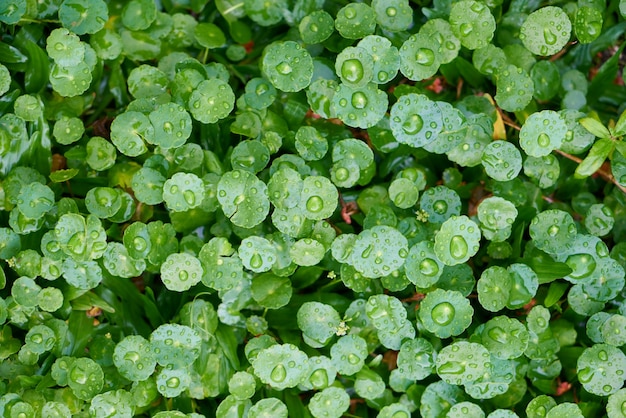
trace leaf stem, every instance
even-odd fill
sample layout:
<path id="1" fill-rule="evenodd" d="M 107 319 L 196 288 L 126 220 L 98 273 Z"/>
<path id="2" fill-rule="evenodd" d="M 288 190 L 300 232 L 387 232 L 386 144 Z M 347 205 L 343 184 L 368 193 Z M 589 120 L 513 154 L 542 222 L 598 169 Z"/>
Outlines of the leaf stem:
<path id="1" fill-rule="evenodd" d="M 621 191 L 626 194 L 626 187 L 625 187 L 618 183 L 614 176 L 609 172 L 602 168 L 599 168 L 593 175 L 598 175 L 605 180 L 614 184 Z M 564 152 L 556 148 L 555 152 L 564 157 L 579 164 L 582 162 L 582 159 L 572 155 Z"/>

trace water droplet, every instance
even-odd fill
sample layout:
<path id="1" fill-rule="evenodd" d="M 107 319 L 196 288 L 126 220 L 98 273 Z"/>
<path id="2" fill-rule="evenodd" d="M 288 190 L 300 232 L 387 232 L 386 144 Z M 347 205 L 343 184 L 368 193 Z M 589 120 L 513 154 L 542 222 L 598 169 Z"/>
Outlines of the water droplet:
<path id="1" fill-rule="evenodd" d="M 180 385 L 180 381 L 178 378 L 174 377 L 171 378 L 166 381 L 166 383 L 167 387 L 172 388 L 176 388 Z"/>
<path id="2" fill-rule="evenodd" d="M 124 354 L 124 359 L 133 363 L 135 363 L 139 361 L 141 357 L 140 354 L 134 351 L 129 351 Z"/>
<path id="3" fill-rule="evenodd" d="M 466 257 L 468 252 L 468 245 L 466 241 L 461 235 L 456 235 L 451 238 L 450 244 L 450 254 L 453 258 L 458 260 L 462 259 Z"/>
<path id="4" fill-rule="evenodd" d="M 31 335 L 30 339 L 33 343 L 37 344 L 41 344 L 43 342 L 43 338 L 41 334 L 37 333 L 32 335 Z"/>
<path id="5" fill-rule="evenodd" d="M 552 31 L 550 28 L 545 27 L 543 30 L 543 34 L 546 44 L 551 45 L 555 45 L 557 41 L 557 37 Z"/>
<path id="6" fill-rule="evenodd" d="M 324 207 L 324 203 L 322 198 L 318 196 L 312 196 L 307 200 L 306 205 L 307 210 L 311 212 L 316 213 L 320 212 Z"/>
<path id="7" fill-rule="evenodd" d="M 388 7 L 385 12 L 386 12 L 387 16 L 391 17 L 395 17 L 397 14 L 397 9 L 394 7 Z"/>
<path id="8" fill-rule="evenodd" d="M 349 355 L 348 353 L 347 359 L 350 364 L 355 365 L 359 363 L 361 361 L 359 357 L 356 355 L 352 353 L 350 353 Z"/>
<path id="9" fill-rule="evenodd" d="M 258 96 L 260 96 L 266 93 L 269 89 L 268 85 L 264 83 L 261 83 L 256 87 L 255 92 Z"/>
<path id="10" fill-rule="evenodd" d="M 346 181 L 349 177 L 349 173 L 348 169 L 344 168 L 345 167 L 341 167 L 335 171 L 335 178 L 341 182 Z"/>
<path id="11" fill-rule="evenodd" d="M 373 245 L 368 245 L 361 254 L 361 257 L 364 258 L 364 259 L 369 257 L 373 249 Z"/>
<path id="12" fill-rule="evenodd" d="M 187 190 L 183 192 L 183 196 L 185 201 L 188 205 L 193 206 L 196 202 L 196 197 L 194 192 L 190 190 Z"/>
<path id="13" fill-rule="evenodd" d="M 344 9 L 344 14 L 346 18 L 350 19 L 354 19 L 357 15 L 356 10 L 355 12 L 354 7 L 348 6 Z"/>
<path id="14" fill-rule="evenodd" d="M 537 139 L 537 143 L 542 147 L 548 147 L 550 144 L 550 137 L 545 133 L 540 133 Z"/>
<path id="15" fill-rule="evenodd" d="M 165 122 L 163 125 L 163 129 L 165 133 L 170 134 L 173 132 L 173 124 L 169 122 Z"/>
<path id="16" fill-rule="evenodd" d="M 598 353 L 598 358 L 602 361 L 608 361 L 608 355 L 606 351 L 602 350 L 601 349 Z"/>
<path id="17" fill-rule="evenodd" d="M 433 210 L 438 214 L 442 215 L 446 213 L 448 209 L 448 205 L 446 201 L 442 200 L 437 200 L 433 205 Z"/>
<path id="18" fill-rule="evenodd" d="M 285 368 L 282 364 L 277 364 L 272 370 L 270 374 L 270 379 L 275 382 L 280 383 L 281 383 L 285 380 L 287 376 L 287 372 Z"/>
<path id="19" fill-rule="evenodd" d="M 358 91 L 352 94 L 351 102 L 353 107 L 357 109 L 362 109 L 366 107 L 368 103 L 367 96 L 362 92 Z"/>
<path id="20" fill-rule="evenodd" d="M 443 302 L 434 307 L 431 313 L 431 317 L 435 323 L 441 326 L 445 326 L 451 323 L 455 316 L 455 309 L 451 303 L 447 302 Z"/>
<path id="21" fill-rule="evenodd" d="M 470 23 L 462 23 L 459 28 L 462 36 L 468 36 L 473 30 L 473 25 Z"/>
<path id="22" fill-rule="evenodd" d="M 465 367 L 462 363 L 455 361 L 449 361 L 445 363 L 444 363 L 438 367 L 437 372 L 441 374 L 441 373 L 446 374 L 463 374 L 465 371 Z"/>
<path id="23" fill-rule="evenodd" d="M 364 69 L 362 63 L 357 59 L 348 59 L 342 63 L 341 70 L 341 74 L 343 78 L 347 81 L 352 83 L 356 83 L 360 82 L 363 78 L 364 74 Z"/>
<path id="24" fill-rule="evenodd" d="M 506 331 L 500 327 L 494 327 L 490 329 L 489 329 L 487 333 L 490 338 L 495 341 L 501 344 L 506 344 L 509 342 L 508 340 Z"/>
<path id="25" fill-rule="evenodd" d="M 136 251 L 142 251 L 146 250 L 147 246 L 147 242 L 144 238 L 140 237 L 135 237 L 133 240 L 133 245 Z"/>
<path id="26" fill-rule="evenodd" d="M 557 235 L 559 233 L 560 229 L 557 225 L 553 225 L 549 227 L 547 231 L 549 236 L 553 237 Z"/>
<path id="27" fill-rule="evenodd" d="M 603 219 L 599 218 L 595 218 L 593 222 L 593 223 L 598 229 L 603 230 L 604 230 L 608 228 L 608 225 Z"/>
<path id="28" fill-rule="evenodd" d="M 292 73 L 293 69 L 288 62 L 281 62 L 275 67 L 277 72 L 283 75 L 288 75 Z"/>
<path id="29" fill-rule="evenodd" d="M 476 1 L 475 1 L 471 4 L 470 8 L 473 12 L 477 13 L 481 13 L 484 9 L 486 7 L 482 4 Z"/>
<path id="30" fill-rule="evenodd" d="M 263 264 L 263 260 L 261 256 L 256 251 L 252 256 L 250 260 L 250 266 L 254 269 L 259 269 Z"/>
<path id="31" fill-rule="evenodd" d="M 590 367 L 585 367 L 578 372 L 578 379 L 581 383 L 585 384 L 590 382 L 593 378 L 594 372 Z"/>
<path id="32" fill-rule="evenodd" d="M 416 56 L 415 58 L 417 63 L 421 65 L 428 66 L 433 65 L 433 64 L 435 60 L 435 56 L 434 52 L 430 49 L 426 48 L 419 48 L 417 51 Z"/>
<path id="33" fill-rule="evenodd" d="M 436 276 L 439 272 L 439 267 L 436 261 L 430 258 L 425 258 L 427 259 L 422 260 L 419 266 L 420 273 L 426 276 L 431 277 Z"/>
<path id="34" fill-rule="evenodd" d="M 189 275 L 187 271 L 185 270 L 181 270 L 178 275 L 181 282 L 182 281 L 186 281 L 188 279 Z"/>
<path id="35" fill-rule="evenodd" d="M 322 369 L 318 369 L 313 372 L 309 380 L 311 384 L 312 384 L 314 388 L 324 388 L 329 385 L 328 384 L 329 380 L 328 381 L 328 376 L 326 370 Z"/>
<path id="36" fill-rule="evenodd" d="M 423 120 L 419 114 L 413 114 L 405 119 L 402 125 L 402 130 L 408 135 L 414 135 L 418 133 L 422 129 L 423 125 Z"/>

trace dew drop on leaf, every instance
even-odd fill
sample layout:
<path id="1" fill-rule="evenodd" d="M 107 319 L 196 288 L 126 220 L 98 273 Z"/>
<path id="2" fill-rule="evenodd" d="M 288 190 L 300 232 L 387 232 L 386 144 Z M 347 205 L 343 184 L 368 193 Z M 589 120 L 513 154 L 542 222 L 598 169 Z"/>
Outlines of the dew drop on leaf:
<path id="1" fill-rule="evenodd" d="M 359 91 L 358 91 L 353 94 L 351 99 L 352 105 L 355 109 L 362 109 L 366 107 L 368 103 L 368 102 L 367 98 L 365 94 Z"/>
<path id="2" fill-rule="evenodd" d="M 455 316 L 455 308 L 448 302 L 443 302 L 434 307 L 431 313 L 434 322 L 442 326 L 450 324 L 453 320 Z"/>
<path id="3" fill-rule="evenodd" d="M 437 371 L 441 374 L 461 374 L 465 373 L 465 366 L 459 362 L 455 361 L 447 361 L 447 362 L 438 367 Z"/>
<path id="4" fill-rule="evenodd" d="M 461 235 L 456 235 L 451 238 L 450 245 L 450 254 L 453 258 L 458 259 L 462 259 L 467 256 L 468 250 L 468 245 L 466 241 Z"/>
<path id="5" fill-rule="evenodd" d="M 259 269 L 263 265 L 263 261 L 262 256 L 255 252 L 252 256 L 250 260 L 250 266 L 255 269 Z"/>
<path id="6" fill-rule="evenodd" d="M 419 266 L 420 271 L 422 274 L 430 277 L 435 276 L 439 273 L 439 267 L 437 262 L 430 258 L 425 258 L 427 259 L 422 260 Z"/>
<path id="7" fill-rule="evenodd" d="M 433 64 L 435 60 L 435 55 L 433 51 L 427 48 L 419 48 L 417 51 L 416 56 L 415 58 L 417 63 L 426 66 L 434 65 Z"/>
<path id="8" fill-rule="evenodd" d="M 403 131 L 408 135 L 413 135 L 418 133 L 422 129 L 423 125 L 423 120 L 418 114 L 414 114 L 408 117 L 407 117 L 402 126 Z"/>
<path id="9" fill-rule="evenodd" d="M 183 192 L 183 197 L 187 204 L 191 206 L 195 205 L 196 201 L 195 193 L 194 192 L 190 190 L 185 190 L 187 191 Z"/>
<path id="10" fill-rule="evenodd" d="M 328 376 L 326 370 L 322 369 L 318 369 L 313 372 L 309 380 L 312 385 L 317 388 L 320 388 L 328 386 Z"/>
<path id="11" fill-rule="evenodd" d="M 537 140 L 538 144 L 542 147 L 546 147 L 550 145 L 550 137 L 545 133 L 541 133 L 540 135 L 539 133 Z"/>
<path id="12" fill-rule="evenodd" d="M 588 367 L 586 367 L 578 371 L 578 379 L 581 383 L 585 384 L 590 382 L 592 380 L 593 376 L 594 373 L 592 369 Z"/>
<path id="13" fill-rule="evenodd" d="M 547 45 L 552 45 L 556 44 L 557 40 L 557 36 L 554 34 L 550 28 L 545 28 L 544 27 L 543 32 L 544 39 Z"/>
<path id="14" fill-rule="evenodd" d="M 506 331 L 499 327 L 494 327 L 490 329 L 489 329 L 487 333 L 490 338 L 497 342 L 502 344 L 506 344 L 508 341 L 507 335 Z"/>
<path id="15" fill-rule="evenodd" d="M 341 68 L 341 74 L 346 81 L 353 83 L 357 83 L 363 79 L 364 73 L 364 69 L 362 63 L 357 59 L 349 59 L 344 61 Z"/>
<path id="16" fill-rule="evenodd" d="M 360 358 L 356 355 L 352 353 L 350 353 L 349 355 L 348 353 L 347 359 L 350 364 L 355 365 L 359 363 L 360 362 Z"/>
<path id="17" fill-rule="evenodd" d="M 287 62 L 280 62 L 276 67 L 276 71 L 281 74 L 284 75 L 288 75 L 292 73 L 293 69 Z"/>
<path id="18" fill-rule="evenodd" d="M 608 361 L 608 355 L 606 351 L 602 350 L 598 352 L 598 358 L 602 361 Z"/>
<path id="19" fill-rule="evenodd" d="M 172 388 L 176 388 L 180 385 L 180 381 L 178 378 L 174 377 L 171 378 L 166 381 L 166 383 L 167 387 Z"/>
<path id="20" fill-rule="evenodd" d="M 270 379 L 275 382 L 280 383 L 281 383 L 285 380 L 287 376 L 287 372 L 285 368 L 282 364 L 277 364 L 272 370 L 270 374 Z"/>
<path id="21" fill-rule="evenodd" d="M 460 26 L 460 33 L 464 36 L 469 36 L 473 29 L 473 25 L 470 23 L 462 23 Z"/>

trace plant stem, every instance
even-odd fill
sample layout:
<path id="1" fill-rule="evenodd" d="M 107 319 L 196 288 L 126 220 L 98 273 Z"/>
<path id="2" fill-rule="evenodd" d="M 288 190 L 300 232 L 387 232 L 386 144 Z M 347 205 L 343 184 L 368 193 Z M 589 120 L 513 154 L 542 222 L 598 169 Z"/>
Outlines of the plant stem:
<path id="1" fill-rule="evenodd" d="M 607 171 L 601 167 L 601 168 L 596 171 L 593 175 L 598 175 L 605 180 L 614 184 L 621 191 L 626 194 L 626 187 L 625 187 L 618 183 L 614 176 L 608 171 Z M 560 150 L 556 149 L 555 152 L 561 155 L 566 158 L 579 164 L 582 162 L 582 159 L 564 152 Z"/>

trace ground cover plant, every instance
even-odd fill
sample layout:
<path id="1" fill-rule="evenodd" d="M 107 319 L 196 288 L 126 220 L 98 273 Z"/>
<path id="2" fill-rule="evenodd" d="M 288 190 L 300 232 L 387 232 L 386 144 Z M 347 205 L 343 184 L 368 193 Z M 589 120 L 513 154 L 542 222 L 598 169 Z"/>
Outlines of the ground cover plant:
<path id="1" fill-rule="evenodd" d="M 626 417 L 626 293 L 624 289 L 626 261 L 626 89 L 622 78 L 626 1 L 452 0 L 375 0 L 355 3 L 331 0 L 5 0 L 0 3 L 0 410 L 2 417 L 394 417 Z"/>

